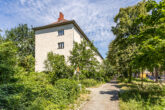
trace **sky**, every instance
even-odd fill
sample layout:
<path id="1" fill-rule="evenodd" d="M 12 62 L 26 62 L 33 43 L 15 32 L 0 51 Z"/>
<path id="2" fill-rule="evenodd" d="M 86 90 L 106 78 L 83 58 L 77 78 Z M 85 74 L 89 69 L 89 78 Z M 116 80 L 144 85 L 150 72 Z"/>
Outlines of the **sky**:
<path id="1" fill-rule="evenodd" d="M 20 24 L 28 24 L 28 26 L 32 26 L 34 27 L 46 25 L 57 21 L 60 12 L 64 13 L 64 18 L 68 20 L 72 20 L 74 19 L 85 33 L 91 41 L 93 41 L 95 46 L 96 46 L 103 57 L 105 58 L 108 50 L 108 46 L 109 44 L 115 37 L 111 31 L 111 27 L 116 25 L 115 24 L 113 20 L 113 19 L 117 13 L 118 13 L 120 8 L 123 8 L 137 4 L 137 3 L 142 0 L 0 0 L 0 29 L 4 31 L 4 30 L 13 28 L 19 25 Z"/>

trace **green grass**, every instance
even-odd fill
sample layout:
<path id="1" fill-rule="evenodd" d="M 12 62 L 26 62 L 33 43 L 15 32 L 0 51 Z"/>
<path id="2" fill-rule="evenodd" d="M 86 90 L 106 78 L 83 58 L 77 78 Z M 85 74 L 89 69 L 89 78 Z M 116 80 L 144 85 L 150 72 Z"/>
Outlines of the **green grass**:
<path id="1" fill-rule="evenodd" d="M 98 86 L 103 83 L 103 82 L 92 79 L 82 79 L 84 80 L 80 80 L 80 83 L 85 87 L 94 87 Z"/>
<path id="2" fill-rule="evenodd" d="M 121 83 L 120 82 L 119 87 L 121 90 L 119 94 L 120 106 L 120 110 L 163 110 L 165 107 L 165 86 L 163 85 L 158 84 L 154 83 L 151 81 L 147 79 L 145 80 L 144 85 L 142 88 L 140 79 L 134 79 L 132 83 Z"/>

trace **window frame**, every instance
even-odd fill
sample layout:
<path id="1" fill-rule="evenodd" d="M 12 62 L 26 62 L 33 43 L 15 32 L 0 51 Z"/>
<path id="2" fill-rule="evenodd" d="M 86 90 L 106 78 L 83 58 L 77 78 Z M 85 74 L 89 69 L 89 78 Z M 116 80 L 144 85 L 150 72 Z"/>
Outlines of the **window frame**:
<path id="1" fill-rule="evenodd" d="M 58 29 L 58 36 L 63 36 L 64 34 L 64 29 L 60 29 L 59 31 Z"/>
<path id="2" fill-rule="evenodd" d="M 58 49 L 64 49 L 64 42 L 58 42 Z"/>

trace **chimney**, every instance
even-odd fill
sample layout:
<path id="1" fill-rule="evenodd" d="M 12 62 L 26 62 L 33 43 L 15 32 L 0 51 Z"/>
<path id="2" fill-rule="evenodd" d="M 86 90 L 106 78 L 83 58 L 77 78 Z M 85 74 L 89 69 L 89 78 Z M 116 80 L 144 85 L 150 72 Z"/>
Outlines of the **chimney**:
<path id="1" fill-rule="evenodd" d="M 60 12 L 59 15 L 58 22 L 62 21 L 63 19 L 64 21 L 64 16 L 62 12 Z"/>

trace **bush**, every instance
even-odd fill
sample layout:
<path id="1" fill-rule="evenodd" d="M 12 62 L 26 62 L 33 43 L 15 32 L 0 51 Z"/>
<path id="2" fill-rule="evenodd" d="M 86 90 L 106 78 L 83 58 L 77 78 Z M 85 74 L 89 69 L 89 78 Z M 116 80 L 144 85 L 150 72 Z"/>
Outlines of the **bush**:
<path id="1" fill-rule="evenodd" d="M 0 107 L 1 107 L 8 110 L 14 109 L 18 110 L 22 109 L 26 109 L 27 107 L 31 107 L 32 103 L 36 100 L 36 98 L 40 97 L 47 98 L 49 101 L 49 98 L 45 97 L 46 95 L 45 91 L 46 91 L 48 95 L 48 92 L 47 92 L 50 88 L 51 87 L 47 88 L 47 86 L 51 86 L 46 78 L 46 75 L 43 73 L 36 73 L 32 72 L 34 73 L 27 73 L 17 74 L 17 76 L 16 76 L 19 80 L 15 83 L 0 85 Z M 52 91 L 52 94 L 56 94 L 56 91 Z M 52 89 L 54 88 L 52 85 Z M 52 97 L 51 95 L 50 97 Z"/>
<path id="2" fill-rule="evenodd" d="M 76 81 L 67 79 L 61 79 L 56 82 L 55 81 L 55 85 L 53 85 L 50 83 L 49 82 L 47 74 L 43 73 L 34 73 L 36 72 L 26 73 L 26 72 L 16 76 L 19 80 L 18 79 L 17 83 L 7 84 L 0 85 L 0 107 L 6 110 L 18 110 L 22 109 L 35 110 L 51 110 L 53 109 L 60 110 L 65 108 L 79 96 L 80 92 L 80 90 Z"/>
<path id="3" fill-rule="evenodd" d="M 35 71 L 34 70 L 35 64 L 34 66 L 35 62 L 35 58 L 31 55 L 27 55 L 29 56 L 21 57 L 19 60 L 19 65 L 23 67 L 26 71 L 31 72 Z"/>
<path id="4" fill-rule="evenodd" d="M 16 58 L 17 49 L 13 43 L 8 41 L 9 42 L 0 42 L 0 84 L 2 84 L 10 82 L 10 80 L 13 76 L 15 72 L 16 71 L 14 71 L 17 59 Z"/>
<path id="5" fill-rule="evenodd" d="M 35 98 L 35 100 L 33 100 L 31 106 L 30 104 L 29 109 L 34 110 L 46 110 L 44 109 L 48 110 L 57 109 L 61 109 L 65 108 L 68 103 L 68 101 L 64 91 L 60 90 L 56 88 L 51 85 L 48 85 L 39 92 L 38 97 Z"/>
<path id="6" fill-rule="evenodd" d="M 71 80 L 67 79 L 61 79 L 56 82 L 55 83 L 55 88 L 56 88 L 63 91 L 63 94 L 61 95 L 65 96 L 65 98 L 72 102 L 74 100 L 79 96 L 80 92 L 80 87 L 79 87 L 77 82 L 73 80 L 69 79 Z"/>
<path id="7" fill-rule="evenodd" d="M 95 71 L 94 69 L 89 70 L 91 71 L 87 70 L 82 70 L 80 74 L 79 73 L 79 78 L 80 80 L 87 79 L 94 79 L 98 81 L 105 81 L 104 78 L 103 74 L 99 71 Z M 110 80 L 110 79 L 109 78 L 109 80 Z"/>
<path id="8" fill-rule="evenodd" d="M 48 57 L 46 61 L 45 60 L 45 64 L 46 72 L 48 73 L 51 80 L 52 85 L 54 82 L 55 81 L 59 79 L 66 78 L 70 78 L 72 77 L 74 72 L 72 68 L 72 67 L 66 65 L 64 56 L 62 55 L 54 54 L 53 52 L 49 52 L 47 57 Z"/>
<path id="9" fill-rule="evenodd" d="M 46 99 L 42 97 L 40 97 L 36 98 L 36 99 L 28 109 L 29 110 L 57 110 L 64 109 L 62 108 L 58 105 L 51 102 L 52 101 L 46 100 Z"/>
<path id="10" fill-rule="evenodd" d="M 4 85 L 0 85 L 0 106 L 2 110 L 3 108 L 8 110 L 15 109 L 20 109 L 25 106 L 25 105 L 20 102 L 24 101 L 22 99 L 22 93 L 24 89 L 24 87 L 21 83 L 21 85 L 17 84 L 2 84 Z"/>
<path id="11" fill-rule="evenodd" d="M 96 80 L 92 79 L 84 79 L 80 81 L 82 85 L 84 85 L 86 87 L 96 86 L 98 83 Z"/>
<path id="12" fill-rule="evenodd" d="M 48 78 L 49 76 L 47 74 L 43 73 L 34 73 L 34 72 L 29 74 L 23 79 L 24 83 L 29 91 L 23 94 L 26 94 L 26 98 L 30 97 L 32 99 L 27 99 L 32 101 L 32 106 L 39 105 L 46 101 L 48 101 L 45 103 L 51 103 L 52 108 L 53 107 L 57 107 L 62 108 L 66 107 L 66 105 L 70 103 L 71 98 L 76 97 L 78 96 L 73 93 L 74 92 L 75 92 L 79 93 L 79 91 L 77 92 L 76 87 L 77 85 L 75 84 L 76 82 L 68 80 L 58 80 L 55 85 L 50 84 Z M 45 108 L 50 104 L 43 104 L 44 108 Z M 40 98 L 44 100 L 42 101 L 43 100 L 37 101 L 40 100 L 35 98 Z M 65 84 L 67 86 L 64 86 Z M 63 89 L 61 88 L 62 86 L 63 88 Z M 64 85 L 62 85 L 63 83 Z M 31 80 L 28 80 L 29 79 Z"/>

